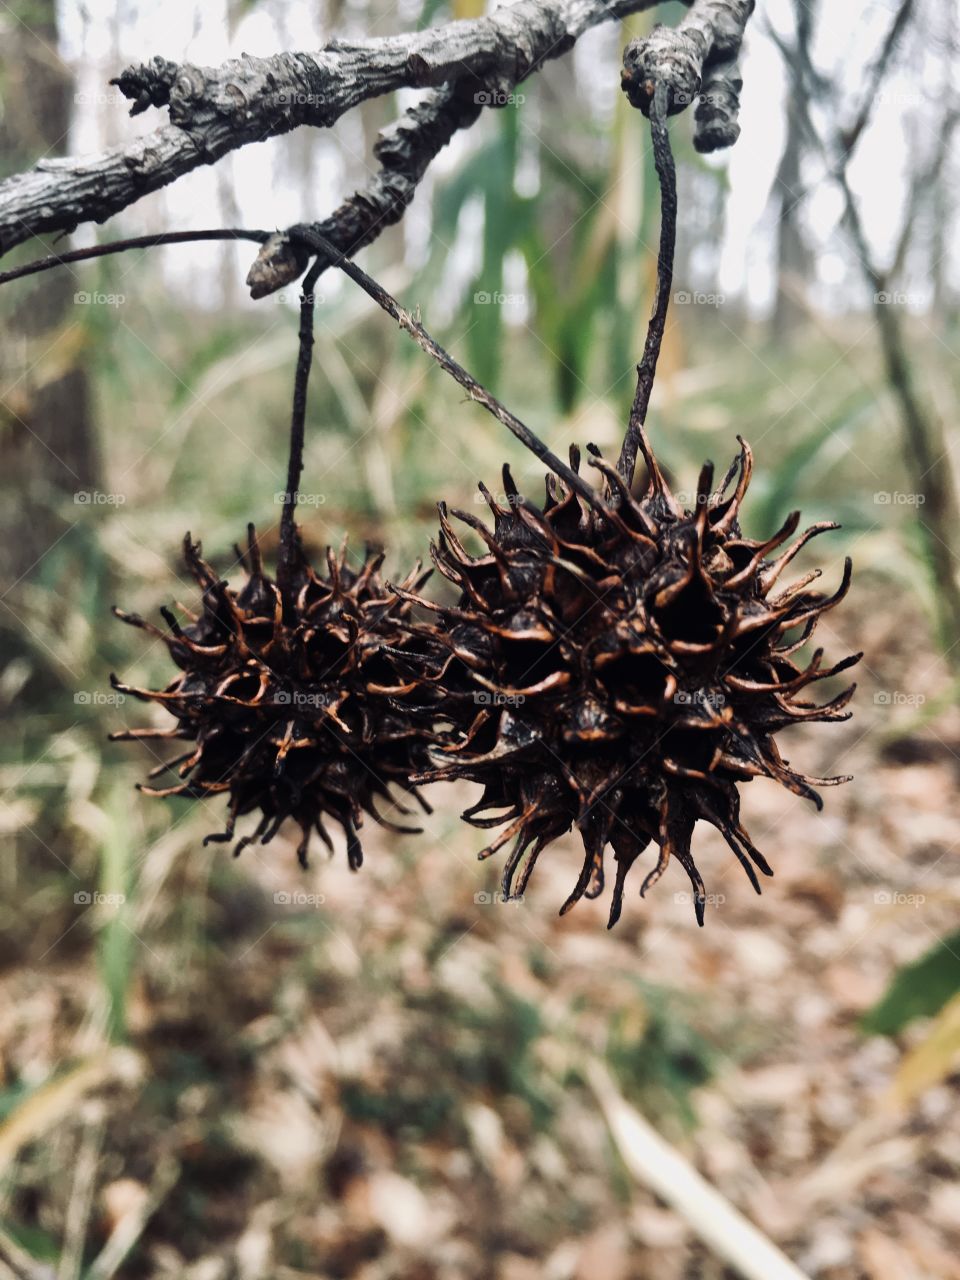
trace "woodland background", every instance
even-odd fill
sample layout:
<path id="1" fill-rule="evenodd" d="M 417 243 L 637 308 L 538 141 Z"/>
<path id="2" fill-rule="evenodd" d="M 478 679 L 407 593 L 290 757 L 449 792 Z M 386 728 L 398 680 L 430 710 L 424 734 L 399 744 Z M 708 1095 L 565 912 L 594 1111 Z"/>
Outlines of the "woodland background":
<path id="1" fill-rule="evenodd" d="M 955 470 L 960 301 L 957 5 L 761 1 L 747 31 L 741 140 L 709 161 L 694 154 L 685 115 L 671 124 L 679 168 L 680 226 L 674 300 L 651 415 L 652 439 L 678 490 L 691 489 L 704 456 L 725 464 L 742 432 L 758 456 L 746 532 L 770 533 L 790 509 L 844 524 L 803 561 L 837 582 L 845 553 L 856 562 L 852 596 L 820 625 L 833 658 L 864 648 L 854 720 L 838 729 L 796 733 L 789 748 L 811 773 L 854 773 L 820 814 L 761 782 L 744 793 L 747 824 L 777 873 L 758 899 L 717 839 L 699 836 L 711 905 L 700 932 L 679 871 L 606 933 L 603 902 L 555 916 L 578 859 L 573 843 L 550 852 L 521 905 L 495 902 L 499 866 L 474 861 L 480 839 L 443 803 L 418 838 L 368 831 L 365 868 L 351 876 L 341 855 L 302 874 L 286 841 L 232 859 L 199 841 L 223 822 L 218 808 L 148 802 L 131 789 L 152 761 L 105 738 L 147 714 L 109 689 L 113 669 L 141 684 L 167 679 L 162 656 L 109 616 L 112 602 L 147 615 L 193 592 L 178 555 L 188 528 L 222 564 L 250 518 L 275 543 L 295 349 L 297 289 L 252 304 L 243 287 L 251 246 L 190 246 L 142 251 L 17 282 L 0 295 L 0 705 L 0 1273 L 38 1277 L 304 1277 L 670 1280 L 727 1275 L 683 1221 L 630 1181 L 585 1075 L 587 1061 L 604 1061 L 618 1088 L 806 1271 L 825 1280 L 945 1280 L 960 1276 L 958 653 L 941 564 L 954 565 L 952 506 L 931 502 L 880 338 L 891 313 L 942 480 Z M 621 47 L 654 18 L 598 28 L 442 153 L 404 221 L 361 257 L 452 351 L 561 454 L 572 439 L 614 449 L 629 407 L 654 278 L 658 204 L 646 125 L 618 91 Z M 438 497 L 465 507 L 509 458 L 520 485 L 540 486 L 536 465 L 348 283 L 322 277 L 301 517 L 310 544 L 387 542 L 397 575 L 428 545 Z M 156 53 L 205 63 L 479 14 L 483 0 L 242 0 L 164 5 L 16 1 L 0 8 L 0 163 L 6 175 L 46 155 L 95 149 L 148 126 L 107 83 L 125 64 Z M 365 177 L 376 132 L 415 96 L 371 101 L 327 133 L 301 130 L 197 172 L 73 243 L 193 226 L 278 226 L 324 214 Z M 824 139 L 869 108 L 848 172 L 865 239 L 858 247 Z M 900 11 L 904 28 L 878 79 L 876 56 Z M 49 251 L 34 241 L 3 265 Z"/>

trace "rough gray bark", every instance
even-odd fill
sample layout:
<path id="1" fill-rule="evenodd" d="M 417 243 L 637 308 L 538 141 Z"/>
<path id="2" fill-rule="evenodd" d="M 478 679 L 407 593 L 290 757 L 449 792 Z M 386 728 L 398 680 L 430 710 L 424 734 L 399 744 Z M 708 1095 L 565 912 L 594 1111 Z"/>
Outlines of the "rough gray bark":
<path id="1" fill-rule="evenodd" d="M 31 171 L 0 182 L 0 254 L 38 233 L 71 231 L 84 222 L 101 222 L 153 191 L 239 147 L 285 133 L 302 125 L 327 127 L 362 101 L 406 87 L 434 87 L 465 79 L 476 80 L 477 105 L 499 105 L 518 83 L 549 59 L 563 55 L 590 27 L 652 6 L 656 0 L 519 0 L 480 19 L 458 21 L 420 32 L 366 41 L 335 41 L 315 53 L 285 53 L 266 58 L 244 56 L 210 69 L 157 58 L 124 71 L 115 82 L 133 104 L 133 115 L 152 107 L 168 109 L 169 122 L 149 135 L 98 154 L 41 162 Z"/>
<path id="2" fill-rule="evenodd" d="M 548 61 L 564 54 L 589 27 L 652 7 L 658 0 L 519 0 L 486 16 L 407 35 L 351 42 L 334 41 L 316 54 L 286 53 L 269 58 L 241 57 L 214 68 L 179 65 L 160 58 L 127 69 L 114 82 L 133 103 L 131 114 L 166 107 L 170 122 L 146 137 L 95 155 L 40 163 L 33 170 L 0 183 L 0 254 L 40 232 L 70 231 L 82 222 L 100 222 L 200 165 L 214 162 L 241 146 L 285 133 L 303 124 L 326 127 L 360 103 L 402 87 L 434 87 L 434 91 L 385 132 L 373 150 L 381 166 L 370 183 L 312 229 L 340 253 L 353 254 L 402 217 L 431 161 L 457 131 L 473 124 L 484 107 L 506 105 L 514 88 Z M 647 43 L 639 94 L 652 79 L 665 79 L 671 88 L 671 111 L 680 110 L 698 96 L 695 140 L 702 151 L 731 144 L 739 132 L 735 119 L 740 83 L 735 61 L 754 0 L 683 0 L 691 8 L 677 32 L 657 28 Z M 310 255 L 304 237 L 280 232 L 266 239 L 246 281 L 254 297 L 263 297 L 300 277 Z"/>
<path id="3" fill-rule="evenodd" d="M 400 122 L 384 133 L 373 152 L 382 164 L 371 183 L 312 228 L 347 256 L 374 240 L 384 226 L 391 225 L 402 217 L 431 161 L 459 129 L 472 125 L 484 105 L 500 105 L 523 76 L 513 79 L 501 73 L 498 87 L 488 90 L 473 76 L 463 76 L 407 112 Z M 648 39 L 632 42 L 625 53 L 624 87 L 630 95 L 636 66 L 626 60 L 642 48 L 643 80 L 637 81 L 642 102 L 631 96 L 632 105 L 644 107 L 643 85 L 665 77 L 673 86 L 677 56 L 685 59 L 687 92 L 671 94 L 671 112 L 680 111 L 698 96 L 689 88 L 691 67 L 700 91 L 695 116 L 695 145 L 704 152 L 733 144 L 740 132 L 736 122 L 741 84 L 737 62 L 745 24 L 754 7 L 754 0 L 693 0 L 691 10 L 677 29 L 657 27 Z M 293 281 L 305 270 L 308 254 L 303 244 L 283 233 L 265 243 L 246 278 L 253 297 L 261 297 Z M 649 8 L 655 0 L 607 6 L 613 16 L 621 16 L 629 9 Z M 537 65 L 570 47 L 566 45 L 541 57 Z"/>
<path id="4" fill-rule="evenodd" d="M 623 87 L 631 103 L 648 115 L 656 83 L 665 81 L 668 88 L 668 113 L 680 112 L 696 99 L 694 141 L 697 151 L 706 152 L 732 145 L 739 135 L 739 97 L 742 86 L 738 60 L 746 22 L 755 8 L 755 0 L 698 0 L 675 28 L 658 25 L 649 35 L 630 42 L 624 52 Z"/>
<path id="5" fill-rule="evenodd" d="M 348 257 L 375 239 L 384 228 L 399 222 L 413 198 L 418 185 L 432 160 L 458 130 L 473 125 L 484 106 L 472 84 L 462 79 L 447 87 L 436 91 L 382 133 L 373 150 L 381 166 L 368 185 L 351 196 L 328 217 L 312 228 Z M 246 281 L 254 298 L 262 297 L 291 282 L 305 270 L 311 251 L 295 237 L 280 233 L 265 243 L 251 268 Z M 331 265 L 321 253 L 325 267 Z"/>

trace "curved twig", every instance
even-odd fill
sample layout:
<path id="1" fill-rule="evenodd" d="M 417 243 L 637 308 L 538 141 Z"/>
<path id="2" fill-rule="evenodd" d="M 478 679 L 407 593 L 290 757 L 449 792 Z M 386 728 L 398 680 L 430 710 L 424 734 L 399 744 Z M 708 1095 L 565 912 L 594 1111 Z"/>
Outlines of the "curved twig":
<path id="1" fill-rule="evenodd" d="M 672 284 L 676 234 L 677 208 L 676 173 L 666 120 L 669 103 L 669 87 L 665 80 L 657 83 L 649 108 L 654 159 L 660 185 L 661 199 L 661 222 L 657 269 L 657 288 L 653 311 L 648 326 L 643 354 L 638 367 L 638 383 L 618 464 L 618 470 L 628 486 L 632 483 L 640 440 L 646 418 L 664 332 Z"/>
<path id="2" fill-rule="evenodd" d="M 52 254 L 4 272 L 0 272 L 0 285 L 72 263 L 94 259 L 134 249 L 158 247 L 176 244 L 206 241 L 243 240 L 262 244 L 270 238 L 271 233 L 266 231 L 232 228 L 160 233 L 128 238 L 82 249 L 66 250 L 60 254 Z"/>
<path id="3" fill-rule="evenodd" d="M 307 392 L 314 344 L 314 298 L 313 287 L 318 273 L 314 267 L 306 280 L 301 297 L 298 342 L 298 356 L 294 386 L 286 490 L 283 496 L 283 507 L 280 524 L 280 549 L 277 578 L 278 585 L 286 603 L 298 557 L 297 533 L 295 517 L 299 486 L 303 468 Z"/>
<path id="4" fill-rule="evenodd" d="M 579 475 L 563 462 L 523 423 L 436 342 L 419 321 L 405 309 L 374 279 L 353 262 L 343 256 L 333 245 L 309 225 L 290 228 L 289 236 L 324 256 L 364 290 L 384 310 L 451 376 L 466 390 L 471 398 L 482 405 L 551 470 L 561 477 L 569 487 L 593 507 L 603 506 L 601 496 Z"/>

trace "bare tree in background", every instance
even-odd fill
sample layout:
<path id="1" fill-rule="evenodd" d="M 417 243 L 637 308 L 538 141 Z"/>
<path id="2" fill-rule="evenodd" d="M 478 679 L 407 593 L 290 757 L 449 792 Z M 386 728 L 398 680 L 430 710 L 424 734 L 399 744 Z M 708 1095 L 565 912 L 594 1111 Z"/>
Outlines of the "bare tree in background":
<path id="1" fill-rule="evenodd" d="M 842 83 L 833 84 L 821 77 L 800 48 L 787 50 L 788 61 L 799 69 L 800 83 L 794 102 L 802 113 L 803 128 L 818 149 L 843 197 L 843 224 L 863 278 L 870 291 L 887 382 L 901 420 L 904 471 L 918 499 L 917 522 L 930 575 L 941 643 L 953 667 L 960 670 L 960 583 L 957 572 L 957 533 L 960 517 L 952 466 L 943 428 L 918 377 L 896 284 L 922 222 L 919 215 L 942 176 L 951 141 L 960 113 L 950 90 L 943 95 L 939 130 L 927 130 L 935 140 L 925 156 L 916 161 L 907 184 L 901 230 L 893 252 L 886 261 L 874 250 L 864 227 L 860 207 L 849 180 L 849 168 L 878 103 L 882 86 L 893 70 L 909 32 L 918 36 L 921 49 L 928 45 L 927 14 L 918 0 L 900 0 L 881 46 L 868 65 L 864 84 L 853 104 Z M 818 108 L 825 123 L 818 127 L 811 108 Z"/>
<path id="2" fill-rule="evenodd" d="M 776 213 L 776 294 L 772 325 L 774 336 L 781 341 L 789 337 L 805 319 L 805 310 L 797 294 L 810 271 L 811 255 L 802 233 L 799 218 L 802 199 L 802 160 L 810 141 L 804 123 L 803 99 L 805 91 L 805 81 L 811 67 L 810 50 L 815 20 L 816 0 L 794 0 L 794 43 L 789 56 L 784 59 L 788 90 L 786 97 L 786 128 L 784 145 L 771 196 Z"/>
<path id="3" fill-rule="evenodd" d="M 75 322 L 74 294 L 77 285 L 70 271 L 63 271 L 19 299 L 17 307 L 5 312 L 3 353 L 0 357 L 0 427 L 2 431 L 3 491 L 28 498 L 31 520 L 12 525 L 13 502 L 0 503 L 0 576 L 9 581 L 25 573 L 58 535 L 61 520 L 55 511 L 65 498 L 97 487 L 97 454 L 89 407 L 88 382 L 82 361 L 82 329 Z M 61 155 L 65 152 L 73 102 L 72 75 L 59 57 L 55 0 L 19 0 L 0 17 L 4 37 L 0 49 L 0 148 L 7 168 L 38 158 Z"/>

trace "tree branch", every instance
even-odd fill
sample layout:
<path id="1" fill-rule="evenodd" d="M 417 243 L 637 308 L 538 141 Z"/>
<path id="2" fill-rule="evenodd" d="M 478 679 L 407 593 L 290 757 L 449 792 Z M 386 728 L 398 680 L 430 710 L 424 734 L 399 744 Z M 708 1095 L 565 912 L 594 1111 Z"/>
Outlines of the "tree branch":
<path id="1" fill-rule="evenodd" d="M 374 240 L 384 228 L 400 220 L 430 163 L 458 130 L 472 125 L 484 105 L 501 105 L 515 83 L 501 78 L 499 89 L 489 90 L 473 75 L 465 75 L 409 110 L 401 120 L 384 131 L 373 152 L 382 164 L 372 181 L 313 229 L 349 256 Z M 704 71 L 696 115 L 695 143 L 702 152 L 733 144 L 739 133 L 736 117 L 741 86 L 737 61 L 744 26 L 753 6 L 753 0 L 692 0 L 691 12 L 683 21 L 682 45 L 704 51 L 693 60 Z M 246 279 L 254 298 L 261 297 L 292 282 L 304 271 L 308 255 L 305 247 L 287 233 L 279 233 L 263 246 Z M 654 34 L 644 63 L 647 74 L 670 80 L 670 62 L 676 43 L 672 29 L 657 28 L 666 38 Z M 692 92 L 682 101 L 672 98 L 673 112 L 694 100 Z M 332 264 L 320 255 L 321 271 Z M 631 78 L 625 71 L 624 87 Z"/>
<path id="2" fill-rule="evenodd" d="M 41 161 L 34 169 L 0 182 L 0 255 L 38 233 L 70 232 L 84 222 L 100 222 L 201 165 L 213 163 L 239 147 L 285 133 L 304 124 L 327 127 L 360 102 L 406 87 L 435 87 L 471 77 L 487 92 L 489 105 L 496 105 L 520 82 L 546 62 L 567 52 L 588 28 L 653 6 L 656 0 L 520 0 L 481 18 L 454 22 L 420 32 L 363 41 L 334 41 L 315 53 L 284 53 L 263 59 L 245 55 L 212 69 L 158 59 L 126 69 L 114 82 L 133 103 L 132 115 L 153 108 L 166 108 L 170 121 L 149 135 L 93 155 Z"/>
<path id="3" fill-rule="evenodd" d="M 698 151 L 707 152 L 732 145 L 739 138 L 739 96 L 743 84 L 737 64 L 745 26 L 755 6 L 755 0 L 698 0 L 675 28 L 657 25 L 649 35 L 630 42 L 624 51 L 622 85 L 632 105 L 649 115 L 655 85 L 661 81 L 667 85 L 669 114 L 676 114 L 696 99 L 694 144 Z"/>
<path id="4" fill-rule="evenodd" d="M 653 6 L 657 0 L 518 0 L 488 16 L 407 35 L 353 42 L 333 42 L 316 54 L 286 53 L 263 59 L 245 55 L 218 68 L 202 68 L 158 58 L 126 70 L 114 81 L 132 102 L 133 116 L 152 108 L 167 108 L 170 122 L 148 136 L 97 155 L 40 162 L 34 170 L 0 182 L 0 254 L 38 233 L 69 232 L 82 222 L 101 222 L 201 164 L 213 163 L 227 152 L 307 124 L 326 127 L 363 100 L 403 87 L 439 86 L 382 133 L 373 150 L 380 166 L 370 182 L 311 228 L 341 254 L 352 255 L 402 218 L 431 162 L 458 130 L 472 126 L 485 106 L 505 105 L 514 87 L 548 60 L 564 54 L 589 27 Z M 659 27 L 646 39 L 627 46 L 623 82 L 634 103 L 644 109 L 652 76 L 668 83 L 671 113 L 680 110 L 698 95 L 694 141 L 702 151 L 731 144 L 739 133 L 736 116 L 740 86 L 736 57 L 754 0 L 685 0 L 691 10 L 676 30 Z M 253 298 L 261 298 L 300 277 L 311 255 L 298 227 L 259 238 L 263 245 L 246 279 Z M 320 252 L 316 270 L 324 271 L 333 261 Z"/>
<path id="5" fill-rule="evenodd" d="M 367 186 L 350 197 L 331 215 L 312 228 L 348 257 L 378 237 L 385 228 L 398 222 L 408 208 L 430 163 L 458 130 L 474 124 L 489 94 L 479 89 L 478 82 L 464 78 L 443 89 L 437 90 L 382 132 L 373 152 L 381 166 Z M 278 233 L 265 243 L 249 271 L 246 282 L 253 298 L 260 298 L 292 282 L 303 272 L 310 255 L 306 246 L 288 233 Z M 333 264 L 321 253 L 319 258 L 321 271 Z"/>

